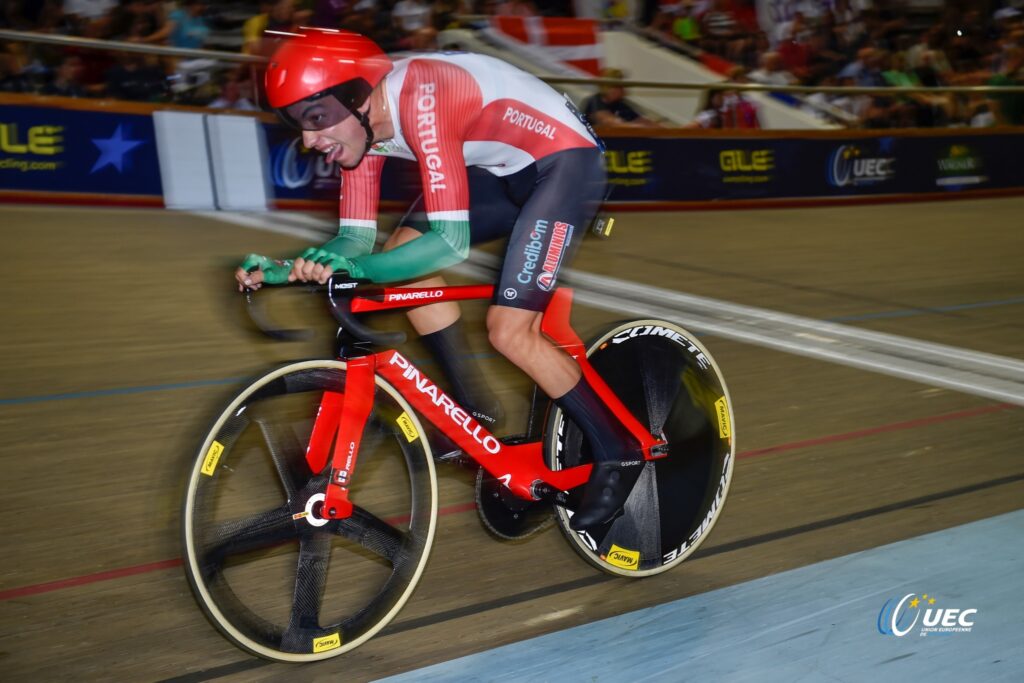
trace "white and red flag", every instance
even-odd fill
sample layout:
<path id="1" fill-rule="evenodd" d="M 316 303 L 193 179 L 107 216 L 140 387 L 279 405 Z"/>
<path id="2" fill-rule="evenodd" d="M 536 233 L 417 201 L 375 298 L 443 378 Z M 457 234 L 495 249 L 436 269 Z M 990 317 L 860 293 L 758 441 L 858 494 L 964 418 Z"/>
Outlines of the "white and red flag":
<path id="1" fill-rule="evenodd" d="M 546 62 L 556 62 L 592 76 L 600 75 L 603 53 L 598 34 L 598 22 L 592 19 L 555 17 L 519 16 L 494 16 L 491 21 L 490 35 L 514 50 L 527 52 Z"/>

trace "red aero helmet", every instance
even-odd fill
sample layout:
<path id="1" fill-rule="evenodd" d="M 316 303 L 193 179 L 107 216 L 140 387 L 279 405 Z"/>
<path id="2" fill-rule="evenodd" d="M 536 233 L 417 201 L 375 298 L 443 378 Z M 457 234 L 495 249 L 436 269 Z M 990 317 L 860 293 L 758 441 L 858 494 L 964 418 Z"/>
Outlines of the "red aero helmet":
<path id="1" fill-rule="evenodd" d="M 347 31 L 314 28 L 287 40 L 273 53 L 265 77 L 266 92 L 269 104 L 280 112 L 289 123 L 305 129 L 316 129 L 315 124 L 324 122 L 322 114 L 319 122 L 307 121 L 289 106 L 305 100 L 315 101 L 330 95 L 350 114 L 363 104 L 371 91 L 393 68 L 392 62 L 373 41 L 359 34 Z M 338 112 L 334 102 L 323 102 L 332 115 L 332 120 Z"/>

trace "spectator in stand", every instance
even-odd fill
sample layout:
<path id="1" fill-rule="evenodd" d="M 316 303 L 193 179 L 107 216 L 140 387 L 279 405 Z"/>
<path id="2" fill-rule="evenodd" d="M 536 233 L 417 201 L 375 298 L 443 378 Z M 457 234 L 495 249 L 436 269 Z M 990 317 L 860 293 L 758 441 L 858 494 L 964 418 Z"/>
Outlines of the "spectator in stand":
<path id="1" fill-rule="evenodd" d="M 988 104 L 997 125 L 1024 125 L 1024 96 L 1016 93 L 989 94 Z M 987 80 L 989 85 L 998 86 L 1017 86 L 1024 85 L 1024 49 L 1017 47 L 1004 62 L 1000 71 Z"/>
<path id="2" fill-rule="evenodd" d="M 242 111 L 258 111 L 259 109 L 251 100 L 243 95 L 243 90 L 248 90 L 251 86 L 251 82 L 241 82 L 239 74 L 230 74 L 223 84 L 220 96 L 208 104 L 208 108 L 221 109 L 232 109 Z"/>
<path id="3" fill-rule="evenodd" d="M 942 26 L 933 26 L 921 34 L 919 41 L 908 49 L 906 53 L 906 61 L 908 68 L 915 69 L 922 63 L 924 53 L 929 53 L 932 67 L 942 74 L 949 74 L 953 70 L 942 48 L 943 40 Z"/>
<path id="4" fill-rule="evenodd" d="M 745 96 L 743 92 L 732 90 L 723 91 L 720 106 L 720 117 L 723 128 L 737 129 L 761 129 L 759 112 L 757 104 Z M 742 67 L 735 67 L 728 75 L 729 80 L 735 83 L 745 83 L 750 81 Z"/>
<path id="5" fill-rule="evenodd" d="M 897 127 L 913 127 L 921 120 L 927 120 L 932 113 L 929 100 L 915 93 L 901 96 L 892 101 L 888 112 L 890 124 Z M 919 87 L 920 84 L 914 72 L 906 70 L 902 53 L 885 53 L 880 67 L 883 80 L 887 85 L 894 87 Z"/>
<path id="6" fill-rule="evenodd" d="M 765 53 L 771 51 L 770 42 L 767 35 L 764 31 L 757 30 L 751 33 L 750 39 L 747 43 L 740 57 L 739 64 L 746 70 L 752 70 L 757 68 L 760 62 L 760 57 Z"/>
<path id="7" fill-rule="evenodd" d="M 683 0 L 675 6 L 674 16 L 671 27 L 671 33 L 679 40 L 687 44 L 698 44 L 702 38 L 699 21 L 698 21 L 693 0 Z"/>
<path id="8" fill-rule="evenodd" d="M 81 78 L 83 67 L 82 59 L 77 55 L 68 55 L 62 62 L 58 68 L 52 81 L 42 89 L 42 94 L 69 97 L 86 97 L 86 90 L 82 83 Z"/>
<path id="9" fill-rule="evenodd" d="M 31 20 L 25 15 L 25 11 L 20 0 L 3 0 L 0 4 L 0 28 L 19 30 L 26 30 L 34 28 L 37 22 Z"/>
<path id="10" fill-rule="evenodd" d="M 837 74 L 845 62 L 845 58 L 841 53 L 828 49 L 828 31 L 820 31 L 811 37 L 808 44 L 809 53 L 804 82 L 812 84 L 818 83 L 823 79 Z"/>
<path id="11" fill-rule="evenodd" d="M 783 68 L 791 73 L 801 81 L 807 80 L 808 76 L 812 49 L 809 42 L 814 35 L 801 12 L 796 12 L 792 20 L 782 25 L 786 29 L 779 31 L 780 37 L 775 48 L 782 62 Z"/>
<path id="12" fill-rule="evenodd" d="M 386 12 L 378 11 L 377 0 L 358 0 L 353 8 L 353 13 L 348 16 L 344 27 L 372 38 L 386 53 L 408 48 L 408 42 L 404 43 L 406 36 L 399 30 Z"/>
<path id="13" fill-rule="evenodd" d="M 392 9 L 391 14 L 396 26 L 405 37 L 416 31 L 430 27 L 432 23 L 432 8 L 423 0 L 398 0 Z"/>
<path id="14" fill-rule="evenodd" d="M 32 85 L 22 72 L 18 61 L 18 57 L 7 49 L 10 46 L 4 46 L 0 51 L 0 92 L 26 92 L 31 91 Z"/>
<path id="15" fill-rule="evenodd" d="M 454 28 L 458 28 L 461 24 L 457 16 L 461 14 L 472 14 L 472 8 L 459 0 L 435 0 L 433 7 L 433 26 L 436 31 L 441 31 Z"/>
<path id="16" fill-rule="evenodd" d="M 704 105 L 697 114 L 693 122 L 682 127 L 686 128 L 719 129 L 723 128 L 723 123 L 720 111 L 724 98 L 723 91 L 715 90 L 711 91 L 706 91 L 706 99 Z"/>
<path id="17" fill-rule="evenodd" d="M 790 20 L 778 23 L 775 27 L 775 35 L 771 37 L 776 48 L 780 45 L 788 41 L 803 43 L 807 41 L 814 32 L 813 26 L 807 19 L 803 12 L 797 11 Z"/>
<path id="18" fill-rule="evenodd" d="M 592 124 L 597 126 L 658 127 L 659 124 L 643 116 L 625 101 L 625 88 L 620 85 L 599 86 L 599 92 L 585 100 L 583 107 L 583 113 Z M 601 78 L 622 80 L 626 77 L 621 70 L 613 68 L 606 68 L 601 71 Z"/>
<path id="19" fill-rule="evenodd" d="M 884 88 L 890 86 L 883 74 L 884 70 L 889 58 L 889 53 L 885 50 L 869 47 L 861 49 L 858 53 L 858 68 L 854 77 L 856 84 L 861 87 L 873 87 Z M 882 128 L 891 127 L 901 116 L 903 105 L 889 97 L 879 96 L 870 96 L 861 115 L 862 124 L 868 128 Z"/>
<path id="20" fill-rule="evenodd" d="M 143 101 L 159 101 L 165 98 L 167 89 L 166 76 L 158 59 L 136 53 L 125 53 L 122 59 L 109 70 L 107 77 L 107 95 L 117 99 Z"/>
<path id="21" fill-rule="evenodd" d="M 94 35 L 104 33 L 109 22 L 109 14 L 117 5 L 117 0 L 63 0 L 63 15 L 74 27 L 74 33 Z"/>
<path id="22" fill-rule="evenodd" d="M 259 5 L 259 12 L 248 19 L 243 23 L 242 30 L 242 35 L 243 41 L 242 48 L 242 52 L 246 54 L 263 54 L 262 43 L 265 29 L 268 23 L 268 16 L 270 11 L 274 4 L 270 2 L 261 2 Z"/>
<path id="23" fill-rule="evenodd" d="M 924 127 L 942 125 L 947 125 L 954 117 L 957 101 L 950 92 L 944 93 L 926 93 L 918 95 L 918 99 L 927 107 L 927 111 L 922 113 L 917 124 Z M 916 81 L 921 87 L 937 87 L 945 85 L 941 75 L 933 65 L 934 53 L 929 51 L 922 54 L 917 67 L 911 70 Z"/>
<path id="24" fill-rule="evenodd" d="M 794 75 L 783 68 L 783 63 L 781 57 L 778 52 L 770 51 L 762 55 L 760 61 L 760 68 L 749 73 L 747 77 L 753 82 L 771 85 L 794 85 L 798 83 L 798 79 Z"/>
<path id="25" fill-rule="evenodd" d="M 835 8 L 836 20 L 835 30 L 840 43 L 844 46 L 843 53 L 852 54 L 868 42 L 868 26 L 861 13 L 851 6 L 853 1 L 838 0 Z"/>
<path id="26" fill-rule="evenodd" d="M 861 50 L 859 54 L 862 67 L 855 78 L 859 86 L 870 87 L 883 86 L 887 85 L 886 81 L 883 75 L 884 66 L 888 59 L 888 52 L 881 49 L 868 47 Z"/>
<path id="27" fill-rule="evenodd" d="M 729 5 L 729 0 L 715 0 L 713 7 L 701 16 L 701 32 L 703 36 L 702 47 L 707 50 L 730 59 L 737 59 L 742 52 L 744 35 L 740 24 Z"/>
<path id="28" fill-rule="evenodd" d="M 309 11 L 296 11 L 294 0 L 276 0 L 272 2 L 267 2 L 260 5 L 261 12 L 247 20 L 243 26 L 243 53 L 269 56 L 277 46 L 280 38 L 275 38 L 272 34 L 268 36 L 266 32 L 271 31 L 286 33 L 294 33 L 311 16 Z"/>
<path id="29" fill-rule="evenodd" d="M 127 40 L 148 44 L 165 44 L 169 38 L 172 27 L 168 21 L 167 15 L 163 4 L 155 0 L 129 0 L 129 30 L 130 36 Z"/>
<path id="30" fill-rule="evenodd" d="M 706 105 L 697 115 L 694 121 L 683 127 L 688 128 L 719 129 L 760 129 L 760 123 L 757 105 L 736 91 L 726 91 L 716 90 L 708 92 Z"/>
<path id="31" fill-rule="evenodd" d="M 506 0 L 498 3 L 495 7 L 495 14 L 499 16 L 518 16 L 522 17 L 533 16 L 537 16 L 539 13 L 535 4 L 530 0 Z"/>
<path id="32" fill-rule="evenodd" d="M 203 16 L 205 9 L 205 4 L 203 0 L 185 0 L 181 7 L 171 12 L 167 21 L 170 42 L 171 46 L 195 49 L 202 48 L 209 34 L 210 30 Z"/>
<path id="33" fill-rule="evenodd" d="M 866 47 L 858 50 L 856 54 L 856 58 L 841 69 L 838 75 L 841 79 L 846 78 L 852 79 L 855 85 L 882 85 L 880 75 L 876 82 L 860 83 L 862 78 L 870 80 L 868 76 L 868 64 L 871 60 L 874 49 L 870 47 Z"/>
<path id="34" fill-rule="evenodd" d="M 407 44 L 411 50 L 423 52 L 437 50 L 439 46 L 437 42 L 438 32 L 432 25 L 418 30 L 409 35 L 407 39 Z"/>
<path id="35" fill-rule="evenodd" d="M 852 112 L 852 99 L 847 95 L 821 91 L 808 95 L 805 99 L 805 105 L 801 108 L 806 112 L 828 122 L 837 122 L 847 125 L 860 121 Z M 825 75 L 817 85 L 824 87 L 840 86 L 838 77 L 834 75 Z"/>
<path id="36" fill-rule="evenodd" d="M 996 43 L 991 59 L 991 71 L 994 73 L 998 72 L 1004 67 L 1006 62 L 1017 49 L 1024 46 L 1024 25 L 1014 22 L 1004 22 L 999 25 Z"/>
<path id="37" fill-rule="evenodd" d="M 671 44 L 679 44 L 678 38 L 673 33 L 673 27 L 674 15 L 664 11 L 660 11 L 654 15 L 651 24 L 647 27 L 646 31 L 654 40 L 664 42 Z"/>
<path id="38" fill-rule="evenodd" d="M 311 21 L 313 26 L 325 28 L 343 28 L 344 20 L 350 10 L 353 3 L 348 0 L 316 0 L 313 8 L 313 12 Z"/>

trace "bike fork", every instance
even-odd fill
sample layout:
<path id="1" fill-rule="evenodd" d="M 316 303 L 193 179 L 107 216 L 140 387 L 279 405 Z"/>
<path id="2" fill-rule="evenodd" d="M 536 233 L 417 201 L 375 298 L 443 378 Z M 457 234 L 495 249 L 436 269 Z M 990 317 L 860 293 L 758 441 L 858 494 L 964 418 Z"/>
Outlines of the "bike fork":
<path id="1" fill-rule="evenodd" d="M 353 505 L 348 497 L 349 487 L 356 467 L 362 435 L 373 404 L 374 392 L 375 357 L 371 355 L 349 360 L 347 366 L 344 393 L 324 392 L 305 456 L 312 473 L 318 473 L 327 465 L 327 454 L 333 440 L 334 447 L 330 462 L 331 468 L 320 516 L 326 519 L 343 519 L 352 515 Z"/>

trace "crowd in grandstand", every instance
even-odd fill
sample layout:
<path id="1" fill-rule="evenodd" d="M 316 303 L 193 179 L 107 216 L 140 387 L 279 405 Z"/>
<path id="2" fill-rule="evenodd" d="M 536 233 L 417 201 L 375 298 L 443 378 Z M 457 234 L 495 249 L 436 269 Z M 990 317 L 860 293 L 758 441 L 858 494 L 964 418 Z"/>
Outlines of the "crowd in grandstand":
<path id="1" fill-rule="evenodd" d="M 703 62 L 732 80 L 776 85 L 865 86 L 1024 85 L 1024 15 L 1007 0 L 986 3 L 946 2 L 942 10 L 930 13 L 911 12 L 911 4 L 900 0 L 807 0 L 793 4 L 799 11 L 763 30 L 754 0 L 646 0 L 639 18 L 648 36 L 691 56 L 704 55 Z M 303 25 L 343 27 L 369 35 L 387 51 L 436 49 L 438 32 L 453 26 L 466 14 L 571 16 L 573 5 L 567 0 L 281 0 L 275 2 L 182 0 L 0 0 L 0 28 L 16 29 L 184 48 L 230 49 L 267 56 L 278 40 L 274 32 L 291 32 Z M 76 97 L 104 97 L 148 101 L 171 101 L 238 109 L 258 109 L 252 67 L 131 52 L 115 52 L 6 41 L 0 52 L 0 92 L 31 92 Z M 792 102 L 831 120 L 863 127 L 1024 124 L 1024 97 L 1016 95 L 960 96 L 939 92 L 894 96 L 820 92 Z M 692 125 L 704 127 L 757 127 L 756 107 L 738 92 L 711 92 L 706 106 Z M 623 93 L 605 87 L 592 104 L 596 117 L 615 123 L 608 113 Z M 622 17 L 626 3 L 608 2 L 608 15 Z M 638 114 L 629 119 L 635 126 L 653 123 Z"/>
<path id="2" fill-rule="evenodd" d="M 755 3 L 736 0 L 681 0 L 659 5 L 651 15 L 647 32 L 661 41 L 691 52 L 700 51 L 715 56 L 709 63 L 735 80 L 774 85 L 896 87 L 1024 84 L 1024 12 L 1001 3 L 946 2 L 940 12 L 930 14 L 909 12 L 911 4 L 892 0 L 844 0 L 795 2 L 799 11 L 765 31 L 759 23 Z M 819 93 L 806 99 L 812 112 L 840 111 L 842 120 L 866 127 L 1017 124 L 1024 123 L 1019 96 L 958 97 L 940 93 L 893 97 Z M 978 7 L 989 8 L 989 14 L 982 14 Z"/>

